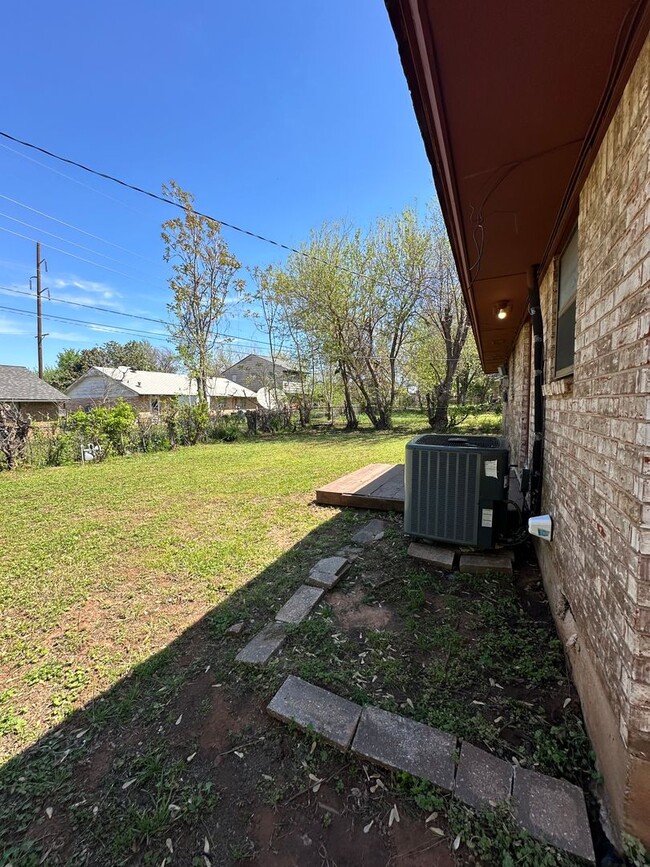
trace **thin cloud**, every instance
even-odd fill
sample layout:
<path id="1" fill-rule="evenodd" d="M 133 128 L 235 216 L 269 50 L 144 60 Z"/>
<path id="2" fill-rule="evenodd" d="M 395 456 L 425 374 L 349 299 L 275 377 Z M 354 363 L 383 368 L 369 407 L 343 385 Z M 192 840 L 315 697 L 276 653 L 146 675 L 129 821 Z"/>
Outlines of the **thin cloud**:
<path id="1" fill-rule="evenodd" d="M 104 300 L 108 300 L 123 297 L 120 292 L 108 284 L 102 282 L 85 280 L 72 276 L 65 278 L 56 278 L 47 281 L 50 289 L 75 289 L 94 296 L 98 296 Z"/>
<path id="2" fill-rule="evenodd" d="M 24 336 L 30 333 L 25 328 L 14 322 L 10 319 L 0 315 L 0 334 L 18 336 Z"/>
<path id="3" fill-rule="evenodd" d="M 91 324 L 87 326 L 89 330 L 99 332 L 123 333 L 118 329 L 110 326 L 106 326 L 95 324 Z"/>
<path id="4" fill-rule="evenodd" d="M 74 304 L 86 304 L 97 303 L 98 299 L 87 295 L 61 291 L 57 290 L 54 298 L 59 301 L 64 302 L 68 302 Z M 108 307 L 122 312 L 124 306 L 121 302 L 110 300 L 110 297 L 102 297 L 101 302 L 102 306 Z"/>
<path id="5" fill-rule="evenodd" d="M 50 331 L 45 334 L 48 339 L 69 342 L 86 343 L 90 342 L 90 338 L 79 333 L 73 332 Z"/>

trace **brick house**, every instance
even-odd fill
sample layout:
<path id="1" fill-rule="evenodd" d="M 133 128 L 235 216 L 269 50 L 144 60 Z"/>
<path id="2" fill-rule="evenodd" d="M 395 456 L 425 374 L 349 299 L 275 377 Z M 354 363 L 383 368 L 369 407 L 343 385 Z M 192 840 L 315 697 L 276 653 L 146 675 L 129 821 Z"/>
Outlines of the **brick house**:
<path id="1" fill-rule="evenodd" d="M 551 514 L 555 529 L 550 543 L 538 540 L 537 553 L 557 628 L 564 643 L 604 782 L 604 799 L 616 833 L 625 830 L 650 845 L 650 455 L 648 451 L 648 298 L 650 282 L 650 9 L 647 0 L 536 0 L 526 3 L 445 3 L 434 0 L 386 0 L 448 231 L 483 366 L 487 372 L 501 371 L 507 400 L 504 422 L 516 470 L 531 469 L 531 511 Z"/>
<path id="2" fill-rule="evenodd" d="M 193 404 L 197 402 L 198 396 L 196 381 L 186 375 L 151 371 L 141 371 L 122 366 L 117 368 L 103 367 L 93 367 L 66 389 L 69 409 L 73 410 L 81 408 L 86 409 L 96 405 L 111 405 L 120 400 L 130 403 L 140 414 L 158 414 L 172 398 L 181 403 Z M 207 386 L 210 410 L 228 412 L 239 410 L 255 409 L 258 405 L 255 393 L 241 385 L 222 377 L 209 378 Z"/>
<path id="3" fill-rule="evenodd" d="M 25 367 L 12 365 L 0 365 L 0 403 L 10 403 L 16 405 L 24 412 L 30 415 L 34 421 L 43 421 L 57 418 L 61 413 L 67 401 L 66 395 L 49 385 Z"/>

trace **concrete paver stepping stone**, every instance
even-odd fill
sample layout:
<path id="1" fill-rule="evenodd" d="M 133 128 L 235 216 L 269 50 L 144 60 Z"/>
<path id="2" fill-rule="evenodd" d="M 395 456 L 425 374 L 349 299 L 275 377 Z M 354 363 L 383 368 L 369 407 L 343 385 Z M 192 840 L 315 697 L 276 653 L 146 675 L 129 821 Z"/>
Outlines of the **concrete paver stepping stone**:
<path id="1" fill-rule="evenodd" d="M 463 741 L 456 777 L 454 794 L 461 801 L 477 809 L 488 808 L 506 800 L 510 797 L 513 777 L 513 765 L 472 745 Z"/>
<path id="2" fill-rule="evenodd" d="M 312 730 L 320 735 L 329 743 L 344 750 L 349 748 L 361 714 L 361 707 L 326 690 L 313 685 L 290 674 L 266 708 L 270 715 L 283 721 L 292 722 L 302 729 Z"/>
<path id="3" fill-rule="evenodd" d="M 279 649 L 285 640 L 288 629 L 287 623 L 271 622 L 252 638 L 236 656 L 235 660 L 239 662 L 256 665 L 265 665 L 269 660 Z"/>
<path id="4" fill-rule="evenodd" d="M 319 560 L 310 571 L 306 584 L 327 589 L 333 588 L 339 581 L 343 577 L 348 573 L 351 565 L 347 558 L 336 556 L 332 556 Z"/>
<path id="5" fill-rule="evenodd" d="M 277 613 L 275 617 L 276 621 L 291 624 L 297 624 L 303 621 L 307 617 L 314 607 L 320 600 L 326 591 L 322 588 L 311 586 L 305 584 L 300 586 L 284 605 Z"/>
<path id="6" fill-rule="evenodd" d="M 514 773 L 513 798 L 515 817 L 519 824 L 535 838 L 589 861 L 594 862 L 593 844 L 582 790 L 568 782 L 550 777 L 534 771 L 516 767 Z"/>
<path id="7" fill-rule="evenodd" d="M 390 524 L 380 519 L 373 519 L 352 536 L 352 540 L 355 544 L 362 545 L 370 544 L 383 538 L 385 530 Z"/>
<path id="8" fill-rule="evenodd" d="M 453 789 L 454 782 L 456 737 L 404 717 L 372 707 L 365 707 L 351 748 L 354 753 L 391 769 L 404 771 L 427 780 L 449 792 Z"/>
<path id="9" fill-rule="evenodd" d="M 422 561 L 436 568 L 446 570 L 453 570 L 456 554 L 455 550 L 437 546 L 415 542 L 412 542 L 408 549 L 408 555 L 414 558 Z"/>
<path id="10" fill-rule="evenodd" d="M 511 552 L 507 551 L 493 553 L 465 554 L 461 554 L 458 571 L 462 573 L 479 574 L 486 574 L 492 572 L 513 575 L 513 564 Z"/>

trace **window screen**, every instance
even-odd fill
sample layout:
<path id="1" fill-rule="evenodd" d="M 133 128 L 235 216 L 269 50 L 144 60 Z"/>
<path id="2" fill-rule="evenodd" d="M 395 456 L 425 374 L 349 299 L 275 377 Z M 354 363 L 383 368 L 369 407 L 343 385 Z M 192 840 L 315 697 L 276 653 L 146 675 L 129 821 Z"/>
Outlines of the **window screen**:
<path id="1" fill-rule="evenodd" d="M 559 268 L 558 303 L 556 331 L 556 348 L 555 371 L 558 376 L 572 372 L 574 363 L 575 343 L 576 295 L 578 276 L 578 232 L 576 228 L 560 259 Z"/>

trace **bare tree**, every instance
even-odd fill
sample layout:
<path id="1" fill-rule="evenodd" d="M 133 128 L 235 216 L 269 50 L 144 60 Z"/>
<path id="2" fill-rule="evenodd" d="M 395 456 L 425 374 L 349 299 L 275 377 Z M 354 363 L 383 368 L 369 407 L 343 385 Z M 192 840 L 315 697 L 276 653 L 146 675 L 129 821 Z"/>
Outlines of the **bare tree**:
<path id="1" fill-rule="evenodd" d="M 0 452 L 3 456 L 8 470 L 13 470 L 24 456 L 27 446 L 29 434 L 31 427 L 31 417 L 20 409 L 15 403 L 2 403 L 0 407 Z"/>

